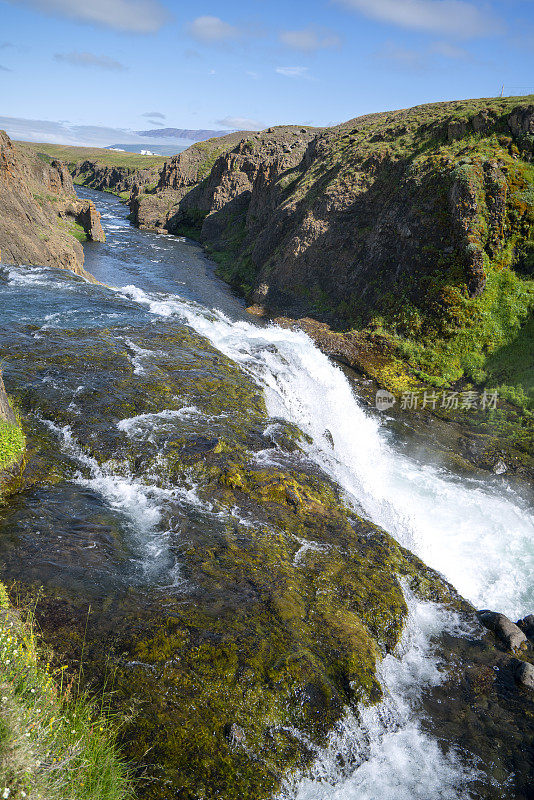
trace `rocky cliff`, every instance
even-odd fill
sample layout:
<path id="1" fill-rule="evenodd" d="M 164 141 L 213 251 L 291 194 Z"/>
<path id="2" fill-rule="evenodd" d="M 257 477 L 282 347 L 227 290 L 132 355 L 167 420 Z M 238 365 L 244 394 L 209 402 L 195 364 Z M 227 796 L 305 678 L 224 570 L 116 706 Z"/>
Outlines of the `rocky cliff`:
<path id="1" fill-rule="evenodd" d="M 159 171 L 157 167 L 148 167 L 144 169 L 137 169 L 132 167 L 108 165 L 93 159 L 88 159 L 68 165 L 75 184 L 87 186 L 94 189 L 111 192 L 125 199 L 129 198 L 135 184 L 146 191 L 155 188 L 159 179 Z"/>
<path id="2" fill-rule="evenodd" d="M 276 128 L 257 134 L 240 135 L 239 141 L 216 140 L 218 147 L 197 167 L 198 154 L 191 148 L 163 166 L 155 193 L 146 195 L 136 186 L 131 199 L 131 211 L 140 226 L 197 237 L 215 255 L 222 276 L 244 292 L 260 310 L 282 310 L 293 317 L 312 316 L 339 330 L 358 330 L 379 336 L 404 365 L 404 377 L 394 388 L 407 388 L 416 381 L 446 386 L 464 377 L 480 382 L 491 376 L 502 382 L 501 349 L 511 344 L 529 322 L 533 299 L 534 240 L 534 187 L 533 183 L 534 97 L 440 103 L 361 117 L 330 129 Z"/>
<path id="3" fill-rule="evenodd" d="M 59 161 L 47 162 L 28 149 L 22 149 L 15 146 L 4 132 L 0 131 L 0 258 L 3 263 L 12 264 L 45 265 L 70 269 L 82 275 L 84 256 L 80 242 L 89 239 L 103 241 L 104 237 L 99 214 L 91 201 L 79 200 L 76 195 L 71 177 L 66 167 Z"/>

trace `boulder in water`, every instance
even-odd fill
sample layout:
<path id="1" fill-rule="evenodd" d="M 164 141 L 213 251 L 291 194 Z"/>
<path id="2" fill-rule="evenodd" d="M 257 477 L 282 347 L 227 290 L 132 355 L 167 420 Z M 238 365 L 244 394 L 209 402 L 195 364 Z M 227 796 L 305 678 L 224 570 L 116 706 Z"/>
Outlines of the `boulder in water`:
<path id="1" fill-rule="evenodd" d="M 534 614 L 531 614 L 522 619 L 517 622 L 518 627 L 524 632 L 529 639 L 534 639 Z"/>
<path id="2" fill-rule="evenodd" d="M 519 662 L 515 672 L 515 678 L 517 683 L 522 686 L 531 690 L 534 690 L 534 666 L 526 662 Z"/>
<path id="3" fill-rule="evenodd" d="M 508 649 L 513 650 L 525 649 L 528 645 L 528 640 L 521 628 L 504 615 L 499 613 L 488 610 L 482 610 L 477 613 L 479 621 L 487 628 L 498 636 Z"/>

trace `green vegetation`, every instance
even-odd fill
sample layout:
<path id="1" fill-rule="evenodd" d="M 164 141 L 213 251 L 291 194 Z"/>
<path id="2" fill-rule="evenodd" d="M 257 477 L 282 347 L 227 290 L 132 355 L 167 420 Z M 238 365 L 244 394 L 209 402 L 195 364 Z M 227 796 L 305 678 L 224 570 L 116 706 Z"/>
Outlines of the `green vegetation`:
<path id="1" fill-rule="evenodd" d="M 534 399 L 534 373 L 531 366 L 533 353 L 532 324 L 524 324 L 534 304 L 534 281 L 521 279 L 513 270 L 507 268 L 501 271 L 488 270 L 486 289 L 478 298 L 468 298 L 465 293 L 449 291 L 450 304 L 446 310 L 450 320 L 454 314 L 456 321 L 448 335 L 439 335 L 436 330 L 428 329 L 418 336 L 397 335 L 394 325 L 390 338 L 420 380 L 434 386 L 449 386 L 464 376 L 479 384 L 513 383 Z M 381 327 L 388 336 L 387 324 L 377 318 L 372 325 L 375 329 Z M 438 321 L 444 324 L 444 316 Z"/>
<path id="2" fill-rule="evenodd" d="M 86 160 L 96 161 L 107 166 L 128 167 L 134 170 L 155 166 L 160 166 L 170 157 L 162 156 L 144 156 L 136 153 L 120 152 L 102 148 L 80 147 L 64 145 L 43 143 L 33 143 L 17 141 L 17 146 L 28 149 L 49 160 L 56 159 L 71 165 Z"/>
<path id="3" fill-rule="evenodd" d="M 19 425 L 2 420 L 0 420 L 0 471 L 8 468 L 19 461 L 24 453 L 25 445 L 25 437 Z"/>
<path id="4" fill-rule="evenodd" d="M 210 140 L 205 143 L 199 143 L 195 145 L 196 149 L 205 155 L 205 159 L 198 168 L 197 177 L 198 181 L 201 181 L 209 175 L 217 159 L 221 155 L 227 151 L 227 146 L 216 146 L 216 140 Z"/>
<path id="5" fill-rule="evenodd" d="M 66 222 L 66 226 L 69 233 L 76 238 L 79 242 L 83 243 L 87 241 L 88 237 L 86 232 L 84 228 L 72 218 L 70 216 Z"/>
<path id="6" fill-rule="evenodd" d="M 467 380 L 481 386 L 500 387 L 504 396 L 524 409 L 534 407 L 532 319 L 534 304 L 534 169 L 532 162 L 534 138 L 509 127 L 510 114 L 519 106 L 525 114 L 534 97 L 472 100 L 426 105 L 402 111 L 370 115 L 328 130 L 322 137 L 321 157 L 279 176 L 278 183 L 286 217 L 295 219 L 285 229 L 307 242 L 306 257 L 314 267 L 305 270 L 312 279 L 303 284 L 283 241 L 273 239 L 266 263 L 253 263 L 244 215 L 229 218 L 223 235 L 219 231 L 216 249 L 206 242 L 222 277 L 249 297 L 260 280 L 274 286 L 338 330 L 381 337 L 389 353 L 371 374 L 395 392 L 416 383 L 445 388 Z M 318 245 L 299 227 L 301 218 L 317 219 L 323 232 L 325 202 L 348 214 L 346 218 L 332 211 Z M 336 281 L 329 270 L 329 229 L 333 248 L 350 233 L 349 253 L 338 254 L 353 265 L 350 270 L 336 265 Z"/>
<path id="7" fill-rule="evenodd" d="M 101 705 L 99 709 L 84 696 L 76 693 L 76 686 L 60 668 L 54 677 L 39 652 L 31 613 L 25 617 L 11 608 L 5 588 L 0 583 L 0 792 L 2 797 L 13 800 L 125 800 L 133 796 L 126 766 L 116 750 L 117 729 L 114 719 Z"/>

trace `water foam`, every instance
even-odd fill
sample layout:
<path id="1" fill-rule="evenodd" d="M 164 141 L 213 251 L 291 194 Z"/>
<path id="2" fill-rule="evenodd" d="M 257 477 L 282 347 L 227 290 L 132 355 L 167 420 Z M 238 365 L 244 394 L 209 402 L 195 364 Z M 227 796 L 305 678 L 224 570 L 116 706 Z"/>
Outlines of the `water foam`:
<path id="1" fill-rule="evenodd" d="M 194 406 L 186 406 L 176 410 L 168 409 L 154 413 L 147 413 L 130 418 L 124 419 L 117 423 L 118 429 L 132 438 L 136 437 L 153 440 L 154 429 L 159 423 L 172 422 L 178 420 L 186 420 L 200 416 L 202 416 L 202 412 Z"/>
<path id="2" fill-rule="evenodd" d="M 489 485 L 482 480 L 459 479 L 445 470 L 424 464 L 395 452 L 381 431 L 379 422 L 364 411 L 358 403 L 343 372 L 318 350 L 306 334 L 273 326 L 259 327 L 246 321 L 233 322 L 219 311 L 207 310 L 176 295 L 147 293 L 135 286 L 128 286 L 118 290 L 122 295 L 146 306 L 152 314 L 165 317 L 177 316 L 211 341 L 219 350 L 242 366 L 263 388 L 269 413 L 296 424 L 312 437 L 313 443 L 307 447 L 308 454 L 343 487 L 355 507 L 391 533 L 397 540 L 447 577 L 461 593 L 478 606 L 489 606 L 517 618 L 534 610 L 534 521 L 531 511 L 510 488 Z"/>
<path id="3" fill-rule="evenodd" d="M 470 787 L 476 782 L 487 780 L 475 766 L 466 766 L 459 753 L 452 749 L 443 747 L 422 729 L 416 714 L 421 690 L 439 685 L 445 678 L 431 646 L 432 638 L 444 630 L 461 635 L 468 633 L 455 615 L 436 605 L 420 601 L 405 592 L 410 612 L 402 639 L 394 654 L 387 655 L 379 666 L 378 673 L 385 696 L 377 705 L 348 712 L 331 735 L 327 746 L 316 758 L 309 775 L 285 787 L 278 800 L 403 800 L 466 800 L 471 796 Z"/>
<path id="4" fill-rule="evenodd" d="M 240 366 L 263 388 L 269 415 L 297 424 L 313 441 L 305 447 L 309 456 L 344 489 L 353 506 L 390 532 L 397 540 L 442 572 L 472 602 L 519 616 L 534 609 L 534 557 L 532 516 L 510 489 L 487 486 L 484 481 L 466 480 L 397 453 L 388 443 L 378 420 L 363 411 L 354 396 L 345 374 L 320 352 L 303 332 L 230 320 L 221 311 L 207 310 L 176 295 L 150 294 L 132 285 L 118 291 L 160 317 L 179 317 Z M 448 610 L 408 598 L 410 613 L 403 640 L 395 655 L 387 655 L 378 671 L 386 698 L 376 706 L 347 714 L 324 751 L 319 752 L 310 775 L 302 776 L 284 790 L 282 800 L 468 800 L 473 782 L 484 778 L 474 765 L 466 765 L 466 756 L 444 748 L 422 729 L 418 701 L 423 689 L 437 685 L 442 678 L 432 646 L 432 637 L 441 631 L 458 629 L 458 621 Z M 311 546 L 302 539 L 297 559 L 304 560 Z M 265 451 L 260 458 L 274 458 L 274 451 Z"/>

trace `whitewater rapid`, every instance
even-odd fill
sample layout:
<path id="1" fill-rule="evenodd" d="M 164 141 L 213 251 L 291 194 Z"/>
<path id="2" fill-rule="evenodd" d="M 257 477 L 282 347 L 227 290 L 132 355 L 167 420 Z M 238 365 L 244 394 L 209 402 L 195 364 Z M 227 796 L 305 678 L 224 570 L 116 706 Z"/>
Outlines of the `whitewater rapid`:
<path id="1" fill-rule="evenodd" d="M 362 409 L 344 373 L 319 351 L 306 334 L 272 325 L 263 327 L 244 321 L 232 321 L 223 313 L 173 295 L 146 292 L 132 284 L 115 290 L 124 298 L 147 307 L 153 315 L 182 320 L 243 368 L 263 390 L 269 415 L 295 424 L 311 438 L 306 453 L 344 489 L 347 499 L 355 509 L 388 531 L 402 544 L 439 571 L 475 606 L 488 606 L 516 618 L 534 611 L 534 575 L 533 516 L 521 498 L 504 482 L 490 486 L 480 479 L 468 479 L 401 455 L 389 444 L 378 419 Z M 395 653 L 384 658 L 379 673 L 385 700 L 371 708 L 348 713 L 330 737 L 328 748 L 318 752 L 311 773 L 284 788 L 280 800 L 467 800 L 475 781 L 494 785 L 466 756 L 440 744 L 421 729 L 419 699 L 424 689 L 440 684 L 445 677 L 432 647 L 432 638 L 444 632 L 467 636 L 455 615 L 434 604 L 421 602 L 405 590 L 409 616 L 404 636 Z"/>
<path id="2" fill-rule="evenodd" d="M 476 607 L 490 607 L 516 619 L 534 611 L 534 517 L 526 502 L 504 481 L 490 485 L 483 480 L 456 476 L 446 470 L 420 462 L 399 453 L 390 445 L 378 419 L 364 410 L 357 400 L 343 371 L 323 355 L 304 332 L 287 330 L 274 325 L 261 327 L 245 321 L 232 321 L 218 310 L 209 310 L 178 296 L 148 293 L 132 285 L 116 290 L 124 297 L 147 306 L 151 313 L 163 317 L 175 317 L 185 322 L 246 371 L 263 388 L 269 414 L 295 424 L 312 438 L 312 443 L 305 446 L 310 457 L 341 485 L 354 508 L 392 534 L 398 542 L 418 555 L 425 563 L 441 572 Z"/>

